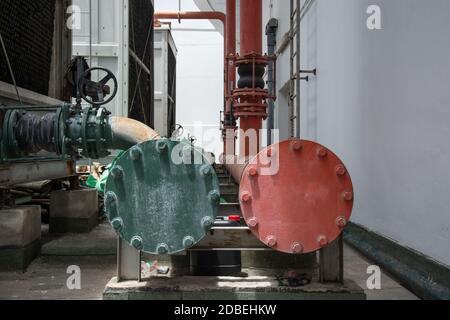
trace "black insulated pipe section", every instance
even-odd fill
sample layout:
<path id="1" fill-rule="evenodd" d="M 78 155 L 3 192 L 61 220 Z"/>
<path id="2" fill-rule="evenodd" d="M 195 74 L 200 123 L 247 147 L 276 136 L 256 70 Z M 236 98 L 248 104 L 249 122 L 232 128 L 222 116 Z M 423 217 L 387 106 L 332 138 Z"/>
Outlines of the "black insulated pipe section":
<path id="1" fill-rule="evenodd" d="M 238 84 L 238 88 L 242 89 L 245 88 L 253 88 L 253 64 L 244 64 L 239 66 L 238 70 L 239 78 Z M 265 73 L 265 65 L 259 65 L 257 64 L 255 69 L 255 88 L 264 89 L 265 87 L 264 75 Z"/>
<path id="2" fill-rule="evenodd" d="M 276 38 L 278 29 L 278 20 L 273 18 L 269 20 L 269 21 L 266 27 L 266 31 L 268 47 L 268 55 L 274 55 L 276 50 L 277 42 Z M 267 142 L 269 146 L 272 145 L 272 132 L 274 129 L 274 119 L 275 117 L 274 112 L 275 104 L 273 99 L 269 99 L 268 103 L 267 136 Z M 268 70 L 268 89 L 270 93 L 275 91 L 273 79 L 274 79 L 273 75 L 274 71 L 274 66 L 273 64 L 277 62 L 273 61 L 274 62 L 269 63 Z"/>
<path id="3" fill-rule="evenodd" d="M 56 120 L 56 114 L 52 113 L 41 116 L 29 113 L 24 113 L 17 121 L 14 131 L 16 140 L 17 140 L 19 149 L 27 153 L 34 154 L 44 150 L 50 152 L 56 152 L 56 147 L 54 137 L 54 124 Z"/>

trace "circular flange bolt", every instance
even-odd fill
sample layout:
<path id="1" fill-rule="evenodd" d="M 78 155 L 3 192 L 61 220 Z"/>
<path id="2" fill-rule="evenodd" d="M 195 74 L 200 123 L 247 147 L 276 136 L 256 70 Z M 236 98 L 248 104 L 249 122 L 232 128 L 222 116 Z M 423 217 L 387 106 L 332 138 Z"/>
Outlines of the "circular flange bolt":
<path id="1" fill-rule="evenodd" d="M 162 139 L 158 141 L 157 141 L 156 145 L 157 149 L 158 152 L 162 154 L 163 153 L 168 149 L 169 143 L 166 139 Z"/>
<path id="2" fill-rule="evenodd" d="M 201 223 L 202 227 L 206 230 L 209 230 L 213 225 L 214 223 L 214 219 L 212 217 L 206 216 L 208 217 L 204 217 L 201 221 Z"/>
<path id="3" fill-rule="evenodd" d="M 204 165 L 200 168 L 200 172 L 203 177 L 208 177 L 212 175 L 212 167 L 209 165 Z"/>
<path id="4" fill-rule="evenodd" d="M 186 236 L 183 240 L 183 247 L 187 249 L 191 248 L 195 244 L 195 240 L 194 238 L 190 236 Z"/>
<path id="5" fill-rule="evenodd" d="M 138 161 L 142 159 L 142 150 L 138 147 L 133 147 L 130 151 L 130 158 L 134 161 Z"/>
<path id="6" fill-rule="evenodd" d="M 139 236 L 134 236 L 131 240 L 131 244 L 134 248 L 138 250 L 142 250 L 143 246 L 143 239 Z"/>
<path id="7" fill-rule="evenodd" d="M 111 175 L 114 179 L 119 180 L 123 178 L 124 174 L 123 168 L 120 166 L 115 166 L 111 171 Z"/>
<path id="8" fill-rule="evenodd" d="M 315 142 L 297 139 L 290 139 L 271 146 L 261 152 L 254 158 L 250 160 L 251 164 L 244 171 L 241 182 L 239 195 L 243 217 L 251 231 L 260 241 L 278 251 L 293 254 L 304 254 L 317 251 L 333 242 L 340 236 L 350 219 L 354 201 L 353 186 L 350 175 L 342 161 L 329 149 Z M 276 158 L 281 161 L 274 161 L 273 165 L 277 165 L 274 171 L 268 168 L 267 157 Z M 254 172 L 259 172 L 255 180 Z"/>
<path id="9" fill-rule="evenodd" d="M 221 199 L 220 192 L 216 190 L 214 190 L 209 193 L 208 197 L 211 203 L 215 204 L 219 204 Z"/>
<path id="10" fill-rule="evenodd" d="M 117 197 L 115 193 L 113 192 L 107 192 L 105 196 L 105 203 L 108 207 L 108 205 L 112 205 L 113 203 L 117 202 Z"/>
<path id="11" fill-rule="evenodd" d="M 112 220 L 111 224 L 113 228 L 116 232 L 120 232 L 122 231 L 124 226 L 123 221 L 121 218 L 116 218 Z"/>
<path id="12" fill-rule="evenodd" d="M 169 246 L 167 244 L 163 243 L 157 246 L 157 248 L 156 252 L 161 255 L 163 255 L 168 254 L 169 250 Z"/>
<path id="13" fill-rule="evenodd" d="M 303 247 L 300 243 L 296 242 L 292 244 L 291 249 L 293 254 L 299 254 L 303 253 Z"/>

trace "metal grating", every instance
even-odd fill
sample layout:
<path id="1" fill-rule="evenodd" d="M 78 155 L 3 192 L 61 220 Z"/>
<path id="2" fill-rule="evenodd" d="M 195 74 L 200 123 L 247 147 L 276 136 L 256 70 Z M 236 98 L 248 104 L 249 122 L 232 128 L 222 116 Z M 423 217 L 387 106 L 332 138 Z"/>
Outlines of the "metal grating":
<path id="1" fill-rule="evenodd" d="M 0 0 L 0 28 L 16 79 L 18 86 L 48 96 L 50 75 L 52 51 L 54 27 L 55 5 L 55 1 L 43 0 Z M 6 82 L 12 84 L 12 80 L 7 66 L 3 50 L 0 50 L 0 81 Z"/>
<path id="2" fill-rule="evenodd" d="M 142 122 L 150 126 L 154 126 L 154 71 L 153 54 L 154 50 L 153 17 L 154 9 L 150 0 L 132 0 L 130 4 L 129 18 L 130 22 L 130 48 L 136 55 L 130 54 L 129 63 L 129 95 L 130 99 L 129 112 L 129 117 Z M 145 64 L 145 68 L 139 63 Z M 136 56 L 140 61 L 136 61 Z"/>

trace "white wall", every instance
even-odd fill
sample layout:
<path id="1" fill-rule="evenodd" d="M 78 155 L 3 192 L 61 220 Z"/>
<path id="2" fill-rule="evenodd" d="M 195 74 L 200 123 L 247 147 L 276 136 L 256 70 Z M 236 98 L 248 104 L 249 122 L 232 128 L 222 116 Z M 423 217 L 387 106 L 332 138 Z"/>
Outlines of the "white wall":
<path id="1" fill-rule="evenodd" d="M 178 50 L 177 69 L 177 122 L 181 124 L 198 139 L 198 145 L 219 155 L 222 151 L 221 133 L 219 129 L 220 121 L 220 112 L 223 108 L 223 60 L 224 54 L 223 41 L 223 27 L 218 23 L 218 29 L 209 21 L 183 20 L 180 25 L 176 20 L 172 22 L 172 34 Z M 178 11 L 178 0 L 156 0 L 155 5 L 155 11 Z M 182 11 L 200 11 L 198 5 L 192 0 L 182 0 Z"/>
<path id="2" fill-rule="evenodd" d="M 446 265 L 450 265 L 450 68 L 450 15 L 450 1 L 446 0 L 333 0 L 318 0 L 302 23 L 302 64 L 304 68 L 318 68 L 318 77 L 302 85 L 302 137 L 323 143 L 337 153 L 347 165 L 354 180 L 356 199 L 353 221 L 418 251 Z M 366 26 L 366 8 L 373 4 L 380 5 L 382 12 L 382 30 L 369 31 Z M 280 20 L 280 37 L 288 30 L 289 1 L 274 1 L 273 15 Z M 279 85 L 288 79 L 286 56 L 280 58 Z M 269 16 L 268 0 L 265 15 Z M 278 104 L 278 111 L 287 106 Z"/>

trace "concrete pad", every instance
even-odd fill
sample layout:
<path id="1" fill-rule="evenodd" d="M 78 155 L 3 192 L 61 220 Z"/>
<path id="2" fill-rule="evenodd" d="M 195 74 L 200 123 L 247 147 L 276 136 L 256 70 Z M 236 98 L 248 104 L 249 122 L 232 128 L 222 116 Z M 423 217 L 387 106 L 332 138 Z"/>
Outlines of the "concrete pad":
<path id="1" fill-rule="evenodd" d="M 71 234 L 58 235 L 52 234 L 43 234 L 43 243 L 41 251 L 41 255 L 46 256 L 76 256 L 80 257 L 85 256 L 115 256 L 117 252 L 117 236 L 110 224 L 105 222 L 97 226 L 89 233 Z"/>
<path id="2" fill-rule="evenodd" d="M 0 248 L 5 247 L 22 248 L 41 238 L 41 210 L 40 206 L 23 206 L 15 208 L 0 211 Z"/>
<path id="3" fill-rule="evenodd" d="M 364 291 L 351 281 L 347 281 L 343 284 L 322 284 L 315 280 L 309 285 L 298 287 L 282 286 L 276 278 L 261 276 L 250 276 L 245 278 L 237 277 L 177 277 L 173 278 L 163 277 L 155 277 L 146 282 L 137 282 L 133 281 L 118 283 L 116 278 L 112 279 L 107 286 L 103 296 L 105 300 L 161 300 L 165 299 L 180 300 L 365 300 Z"/>
<path id="4" fill-rule="evenodd" d="M 0 270 L 4 271 L 7 270 L 21 271 L 25 270 L 32 261 L 36 258 L 39 253 L 41 236 L 41 210 L 40 206 L 23 206 L 15 208 L 0 211 Z"/>
<path id="5" fill-rule="evenodd" d="M 96 190 L 90 189 L 81 189 L 83 190 L 59 191 L 53 192 L 51 196 L 50 211 L 50 233 L 86 233 L 92 230 L 98 223 L 98 195 Z"/>

